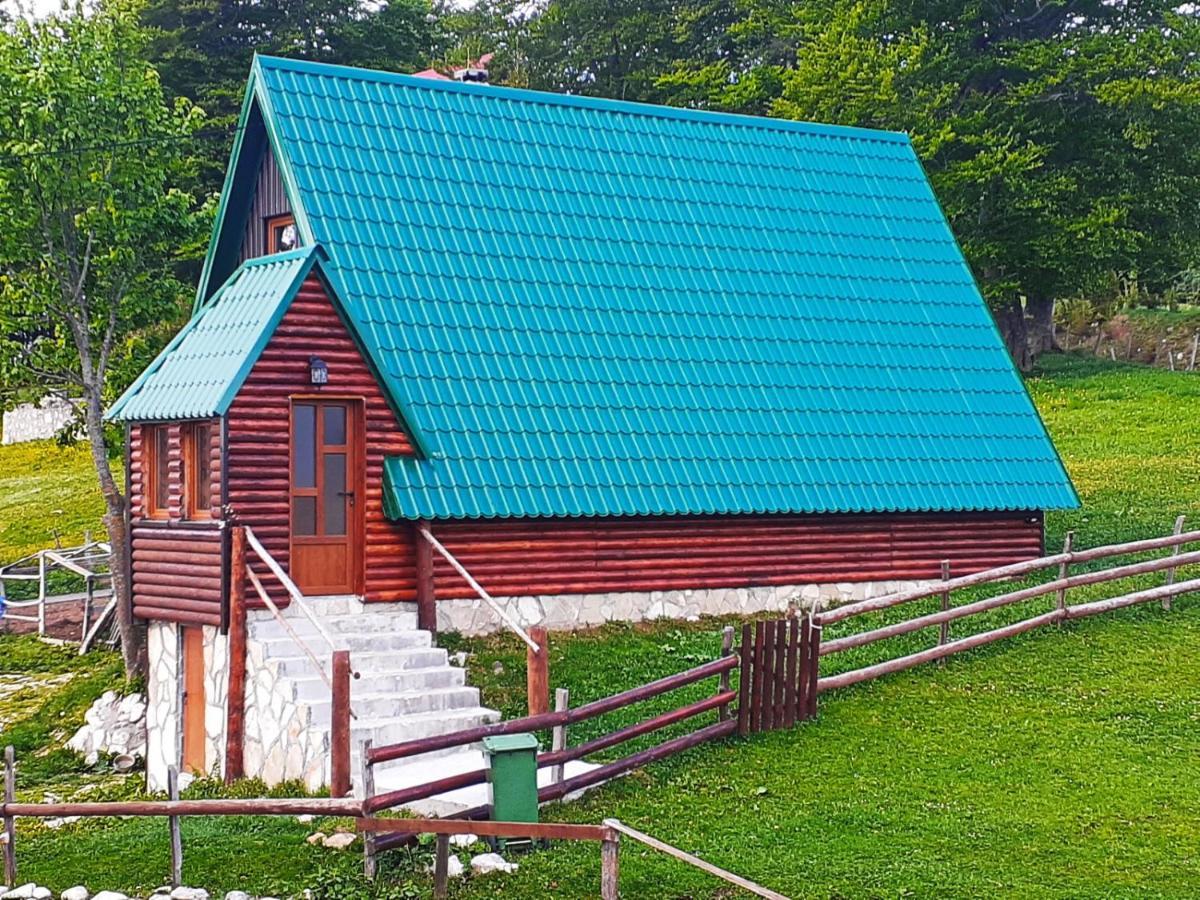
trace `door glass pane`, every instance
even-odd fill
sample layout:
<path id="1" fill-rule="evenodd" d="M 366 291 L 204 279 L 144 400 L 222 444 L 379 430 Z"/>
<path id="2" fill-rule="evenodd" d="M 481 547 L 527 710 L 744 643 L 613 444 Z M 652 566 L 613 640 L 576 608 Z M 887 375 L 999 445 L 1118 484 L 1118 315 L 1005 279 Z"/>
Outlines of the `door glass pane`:
<path id="1" fill-rule="evenodd" d="M 346 445 L 346 408 L 342 406 L 323 406 L 324 424 L 323 444 L 327 445 Z"/>
<path id="2" fill-rule="evenodd" d="M 316 508 L 317 498 L 309 496 L 293 497 L 292 530 L 293 535 L 316 535 Z"/>
<path id="3" fill-rule="evenodd" d="M 346 508 L 347 504 L 346 489 L 346 455 L 338 453 L 325 453 L 324 458 L 324 487 L 323 506 L 325 518 L 324 534 L 329 535 L 346 535 Z"/>
<path id="4" fill-rule="evenodd" d="M 316 434 L 315 423 L 316 407 L 310 404 L 296 404 L 293 410 L 293 487 L 307 488 L 316 487 Z"/>

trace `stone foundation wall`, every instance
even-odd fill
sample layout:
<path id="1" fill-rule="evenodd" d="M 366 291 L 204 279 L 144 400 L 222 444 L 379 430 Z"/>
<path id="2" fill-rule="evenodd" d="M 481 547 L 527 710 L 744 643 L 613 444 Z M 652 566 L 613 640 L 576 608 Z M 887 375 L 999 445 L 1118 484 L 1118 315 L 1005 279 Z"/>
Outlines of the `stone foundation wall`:
<path id="1" fill-rule="evenodd" d="M 148 625 L 147 646 L 149 669 L 147 684 L 147 756 L 146 760 L 147 790 L 164 792 L 167 788 L 167 771 L 170 766 L 178 764 L 181 756 L 181 719 L 180 650 L 178 629 L 174 623 L 152 622 Z"/>
<path id="2" fill-rule="evenodd" d="M 315 721 L 313 707 L 295 698 L 295 685 L 281 672 L 279 662 L 266 658 L 262 644 L 250 638 L 247 642 L 247 674 L 243 763 L 247 777 L 258 777 L 273 785 L 285 780 L 300 780 L 309 788 L 314 790 L 328 783 L 329 750 L 330 746 L 328 724 Z M 254 617 L 265 613 L 255 610 L 247 627 L 252 630 Z"/>
<path id="3" fill-rule="evenodd" d="M 793 605 L 799 608 L 818 608 L 858 601 L 920 586 L 926 582 L 906 581 L 866 582 L 685 590 L 646 593 L 640 592 L 507 598 L 498 600 L 523 626 L 544 625 L 552 630 L 570 630 L 595 626 L 614 621 L 631 622 L 668 618 L 691 620 L 706 615 L 747 615 L 763 612 L 784 612 Z M 439 629 L 471 635 L 481 635 L 503 630 L 506 626 L 491 608 L 481 600 L 439 600 L 437 607 Z"/>

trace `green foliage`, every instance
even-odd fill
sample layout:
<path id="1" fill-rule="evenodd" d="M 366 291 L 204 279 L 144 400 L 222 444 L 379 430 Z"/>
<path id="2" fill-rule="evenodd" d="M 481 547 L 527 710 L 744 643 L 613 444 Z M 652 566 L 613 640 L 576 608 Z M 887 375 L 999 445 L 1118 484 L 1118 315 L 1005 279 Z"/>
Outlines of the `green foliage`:
<path id="1" fill-rule="evenodd" d="M 126 0 L 112 0 L 90 15 L 79 6 L 32 24 L 22 20 L 0 35 L 0 120 L 8 123 L 0 135 L 0 350 L 9 362 L 0 372 L 0 388 L 55 389 L 81 396 L 96 410 L 142 368 L 164 338 L 163 327 L 179 321 L 189 291 L 173 277 L 180 256 L 197 250 L 201 223 L 192 197 L 177 188 L 191 167 L 191 139 L 202 123 L 200 112 L 184 104 L 166 105 L 155 71 L 144 61 L 145 39 Z"/>

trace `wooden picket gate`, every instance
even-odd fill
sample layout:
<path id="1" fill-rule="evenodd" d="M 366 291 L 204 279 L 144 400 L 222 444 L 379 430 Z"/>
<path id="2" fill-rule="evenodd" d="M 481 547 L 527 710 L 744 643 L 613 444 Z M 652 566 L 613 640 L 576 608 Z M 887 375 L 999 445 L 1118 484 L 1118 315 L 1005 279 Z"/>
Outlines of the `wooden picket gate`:
<path id="1" fill-rule="evenodd" d="M 741 735 L 792 727 L 798 722 L 815 717 L 817 710 L 817 693 L 820 629 L 806 612 L 802 617 L 793 616 L 780 620 L 745 623 L 742 628 L 739 682 L 738 730 Z"/>

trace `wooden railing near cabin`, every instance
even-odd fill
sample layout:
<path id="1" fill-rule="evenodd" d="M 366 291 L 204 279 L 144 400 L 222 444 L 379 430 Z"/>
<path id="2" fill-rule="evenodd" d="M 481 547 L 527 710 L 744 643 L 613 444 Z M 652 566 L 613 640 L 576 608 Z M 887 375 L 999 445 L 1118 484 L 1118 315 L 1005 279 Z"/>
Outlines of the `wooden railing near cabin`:
<path id="1" fill-rule="evenodd" d="M 1174 597 L 1200 590 L 1200 577 L 1179 581 L 1175 578 L 1179 567 L 1200 564 L 1200 550 L 1183 551 L 1186 545 L 1200 543 L 1200 531 L 1183 532 L 1184 516 L 1177 519 L 1172 535 L 1081 550 L 1073 550 L 1073 533 L 1067 533 L 1063 552 L 951 579 L 948 564 L 943 564 L 942 582 L 829 609 L 816 614 L 813 621 L 818 630 L 862 616 L 896 609 L 923 599 L 940 598 L 939 610 L 833 638 L 820 638 L 819 657 L 829 656 L 928 629 L 938 628 L 935 646 L 818 679 L 818 693 L 845 687 L 917 666 L 1043 627 L 1141 604 L 1159 602 L 1168 610 Z M 1051 610 L 976 634 L 950 640 L 951 622 L 1052 595 L 1054 600 Z M 1067 605 L 1068 591 L 1164 571 L 1164 584 L 1075 605 Z M 955 606 L 952 601 L 953 592 L 1001 584 L 1036 574 L 1048 569 L 1055 575 L 1049 580 Z M 1142 554 L 1167 549 L 1165 556 L 1071 574 L 1071 567 L 1117 557 Z"/>

